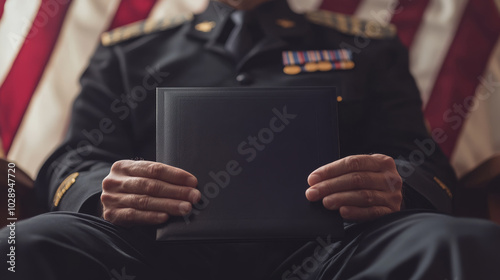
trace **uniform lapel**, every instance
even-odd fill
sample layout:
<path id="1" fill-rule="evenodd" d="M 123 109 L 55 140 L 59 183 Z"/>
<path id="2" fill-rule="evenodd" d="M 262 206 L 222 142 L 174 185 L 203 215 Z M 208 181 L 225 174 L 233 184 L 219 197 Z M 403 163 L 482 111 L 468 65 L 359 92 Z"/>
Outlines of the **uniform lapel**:
<path id="1" fill-rule="evenodd" d="M 285 49 L 291 45 L 291 41 L 297 41 L 293 39 L 304 38 L 310 29 L 310 23 L 301 15 L 294 13 L 289 7 L 286 0 L 275 0 L 264 4 L 257 8 L 256 14 L 258 18 L 259 23 L 264 34 L 263 39 L 255 45 L 253 49 L 243 58 L 238 65 L 238 69 L 244 66 L 244 64 L 253 58 L 264 52 L 281 49 Z"/>
<path id="2" fill-rule="evenodd" d="M 280 49 L 284 49 L 290 45 L 290 41 L 303 37 L 307 34 L 310 29 L 310 23 L 301 15 L 294 13 L 289 7 L 286 0 L 275 0 L 263 4 L 256 9 L 255 15 L 263 33 L 262 39 L 258 42 L 255 45 L 242 60 L 237 63 L 237 68 L 239 69 L 250 60 L 255 57 L 264 52 Z M 205 42 L 204 46 L 207 49 L 225 56 L 230 57 L 228 53 L 224 48 L 224 44 L 233 26 L 230 16 L 234 9 L 222 3 L 211 1 L 204 12 L 195 16 L 191 24 L 188 37 Z"/>
<path id="3" fill-rule="evenodd" d="M 205 48 L 212 51 L 219 53 L 226 56 L 229 56 L 224 49 L 224 43 L 232 27 L 230 22 L 228 24 L 229 16 L 234 9 L 222 3 L 211 1 L 205 11 L 201 14 L 195 15 L 190 27 L 188 34 L 189 37 L 195 39 L 205 42 Z"/>

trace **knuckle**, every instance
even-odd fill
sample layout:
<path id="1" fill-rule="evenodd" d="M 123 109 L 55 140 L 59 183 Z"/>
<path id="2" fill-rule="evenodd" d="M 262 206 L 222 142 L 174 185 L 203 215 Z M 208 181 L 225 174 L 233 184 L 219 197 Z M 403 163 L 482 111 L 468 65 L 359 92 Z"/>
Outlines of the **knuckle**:
<path id="1" fill-rule="evenodd" d="M 148 209 L 148 208 L 150 205 L 151 199 L 147 196 L 143 196 L 139 197 L 135 200 L 138 208 L 141 209 Z"/>
<path id="2" fill-rule="evenodd" d="M 353 173 L 352 176 L 351 181 L 352 179 L 352 184 L 357 187 L 361 187 L 365 185 L 367 179 L 366 176 L 363 175 L 359 173 Z"/>
<path id="3" fill-rule="evenodd" d="M 142 183 L 141 183 L 145 192 L 146 193 L 153 196 L 157 196 L 159 195 L 161 190 L 161 185 L 157 182 L 152 180 L 148 180 Z"/>
<path id="4" fill-rule="evenodd" d="M 403 195 L 401 191 L 396 191 L 391 194 L 391 199 L 394 203 L 398 203 L 398 204 L 402 201 L 403 197 Z"/>
<path id="5" fill-rule="evenodd" d="M 100 199 L 103 204 L 103 205 L 107 205 L 110 204 L 114 201 L 114 197 L 110 194 L 106 192 L 103 192 L 100 197 Z"/>
<path id="6" fill-rule="evenodd" d="M 354 171 L 359 171 L 361 166 L 360 160 L 358 157 L 354 156 L 353 156 L 346 157 L 345 162 L 345 163 L 349 170 Z"/>
<path id="7" fill-rule="evenodd" d="M 102 189 L 105 191 L 109 191 L 114 182 L 113 183 L 113 179 L 112 179 L 108 176 L 106 177 L 102 180 Z"/>
<path id="8" fill-rule="evenodd" d="M 133 186 L 137 185 L 137 178 L 133 177 L 128 177 L 126 178 L 125 178 L 122 184 L 124 190 L 128 190 L 132 188 L 133 188 Z"/>
<path id="9" fill-rule="evenodd" d="M 393 158 L 385 155 L 382 155 L 381 158 L 381 162 L 383 166 L 389 169 L 395 169 L 396 167 L 395 162 Z"/>
<path id="10" fill-rule="evenodd" d="M 169 197 L 171 198 L 175 198 L 179 199 L 182 198 L 184 193 L 182 188 L 179 188 L 175 187 L 170 189 L 170 193 Z"/>
<path id="11" fill-rule="evenodd" d="M 108 221 L 112 222 L 112 223 L 116 221 L 116 211 L 115 209 L 105 208 L 103 210 L 103 218 Z"/>
<path id="12" fill-rule="evenodd" d="M 402 189 L 403 181 L 402 177 L 398 174 L 394 174 L 393 182 L 394 180 L 395 184 L 395 187 L 396 185 L 397 190 L 401 190 Z"/>
<path id="13" fill-rule="evenodd" d="M 397 173 L 389 172 L 390 173 L 385 173 L 386 180 L 388 184 L 391 191 L 399 191 L 402 189 L 403 181 L 402 177 Z"/>
<path id="14" fill-rule="evenodd" d="M 102 189 L 105 191 L 112 191 L 116 186 L 120 185 L 120 181 L 114 177 L 109 175 L 103 179 L 102 184 Z"/>
<path id="15" fill-rule="evenodd" d="M 125 168 L 127 164 L 127 160 L 120 160 L 115 162 L 114 162 L 111 168 L 111 171 L 114 172 L 119 172 Z"/>
<path id="16" fill-rule="evenodd" d="M 163 167 L 161 164 L 157 163 L 152 163 L 147 167 L 146 172 L 149 174 L 154 178 L 157 178 L 161 176 L 163 172 Z"/>
<path id="17" fill-rule="evenodd" d="M 127 177 L 122 184 L 123 185 L 123 189 L 128 191 L 129 192 L 140 193 L 144 192 L 142 191 L 144 184 L 144 179 L 136 177 Z"/>
<path id="18" fill-rule="evenodd" d="M 359 192 L 363 198 L 366 202 L 371 205 L 374 201 L 375 200 L 374 193 L 371 191 L 367 190 L 363 190 Z"/>
<path id="19" fill-rule="evenodd" d="M 315 189 L 318 190 L 321 196 L 324 196 L 332 194 L 336 192 L 336 188 L 334 184 L 328 181 L 326 181 L 318 184 L 318 187 Z"/>

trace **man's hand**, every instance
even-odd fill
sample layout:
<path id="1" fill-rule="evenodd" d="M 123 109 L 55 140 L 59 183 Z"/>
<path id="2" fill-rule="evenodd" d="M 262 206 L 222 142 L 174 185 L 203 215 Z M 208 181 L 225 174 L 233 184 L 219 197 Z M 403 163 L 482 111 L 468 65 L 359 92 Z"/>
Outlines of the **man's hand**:
<path id="1" fill-rule="evenodd" d="M 171 215 L 178 216 L 188 214 L 192 208 L 192 203 L 196 203 L 201 197 L 201 193 L 195 188 L 198 182 L 195 176 L 183 170 L 157 162 L 122 160 L 114 163 L 109 174 L 102 182 L 102 188 L 101 201 L 103 205 L 103 218 L 117 225 L 128 227 L 139 225 L 153 225 L 165 222 Z"/>
<path id="2" fill-rule="evenodd" d="M 342 217 L 349 220 L 358 221 L 362 221 L 374 219 L 393 212 L 399 211 L 402 203 L 402 179 L 398 174 L 394 160 L 390 157 L 379 154 L 372 155 L 360 155 L 350 156 L 336 161 L 321 167 L 311 173 L 308 178 L 308 182 L 311 187 L 306 192 L 306 196 L 309 201 L 317 201 L 322 200 L 323 204 L 327 209 L 334 210 L 339 210 Z"/>

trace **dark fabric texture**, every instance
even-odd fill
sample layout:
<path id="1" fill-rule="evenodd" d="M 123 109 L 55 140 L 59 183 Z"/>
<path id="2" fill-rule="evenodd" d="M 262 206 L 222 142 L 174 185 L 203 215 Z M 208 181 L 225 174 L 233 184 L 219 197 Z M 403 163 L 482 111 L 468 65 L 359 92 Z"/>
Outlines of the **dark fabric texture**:
<path id="1" fill-rule="evenodd" d="M 236 61 L 240 61 L 250 50 L 254 46 L 255 39 L 251 31 L 251 23 L 252 15 L 247 11 L 242 11 L 238 10 L 233 12 L 230 17 L 234 25 L 234 26 L 226 41 L 225 46 L 226 50 L 233 55 Z"/>
<path id="2" fill-rule="evenodd" d="M 347 230 L 347 237 L 342 241 L 327 247 L 331 255 L 324 261 L 313 254 L 297 263 L 295 267 L 302 267 L 289 274 L 283 279 L 395 279 L 497 279 L 500 275 L 500 268 L 497 264 L 499 256 L 500 240 L 498 225 L 485 221 L 470 219 L 458 218 L 430 212 L 404 211 L 397 213 L 391 214 L 371 222 L 355 226 Z"/>
<path id="3" fill-rule="evenodd" d="M 208 244 L 172 245 L 155 242 L 151 232 L 143 229 L 127 230 L 100 219 L 85 214 L 66 212 L 55 212 L 41 215 L 18 223 L 16 230 L 16 273 L 9 272 L 5 267 L 8 256 L 6 243 L 0 244 L 0 261 L 4 264 L 0 272 L 1 279 L 104 279 L 180 279 L 184 280 L 199 279 L 277 279 L 395 279 L 498 279 L 500 272 L 498 261 L 500 257 L 500 227 L 488 221 L 458 218 L 436 213 L 416 211 L 403 211 L 366 223 L 352 225 L 347 229 L 345 238 L 341 241 L 322 238 L 309 242 L 253 243 L 216 243 Z M 10 229 L 5 228 L 0 231 L 0 239 L 5 241 Z"/>

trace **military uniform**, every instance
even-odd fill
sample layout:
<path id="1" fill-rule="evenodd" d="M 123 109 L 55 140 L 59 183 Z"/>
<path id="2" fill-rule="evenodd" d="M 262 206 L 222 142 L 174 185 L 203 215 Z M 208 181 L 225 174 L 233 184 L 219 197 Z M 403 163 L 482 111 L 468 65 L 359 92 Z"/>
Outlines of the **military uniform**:
<path id="1" fill-rule="evenodd" d="M 196 16 L 184 15 L 162 22 L 145 22 L 121 28 L 102 35 L 104 45 L 98 48 L 81 80 L 82 92 L 75 102 L 73 116 L 67 139 L 42 168 L 38 181 L 44 198 L 52 198 L 65 178 L 75 172 L 79 173 L 73 185 L 65 192 L 57 207 L 50 201 L 51 210 L 81 211 L 92 196 L 97 198 L 101 190 L 101 181 L 114 161 L 139 157 L 155 161 L 155 87 L 224 87 L 339 86 L 339 101 L 340 150 L 342 156 L 357 154 L 380 153 L 394 157 L 400 165 L 407 163 L 417 165 L 411 175 L 403 176 L 411 194 L 422 194 L 425 198 L 407 202 L 423 208 L 433 207 L 446 212 L 451 210 L 449 192 L 456 184 L 453 172 L 437 146 L 425 147 L 431 152 L 423 151 L 415 142 L 431 142 L 423 122 L 419 93 L 408 68 L 407 52 L 397 38 L 393 27 L 372 27 L 361 21 L 335 14 L 315 13 L 306 17 L 292 13 L 283 1 L 265 4 L 257 13 L 261 34 L 255 36 L 258 40 L 246 56 L 237 61 L 225 50 L 224 43 L 232 26 L 230 17 L 231 9 L 220 3 L 213 3 L 205 13 Z M 294 75 L 285 74 L 283 51 L 336 50 L 351 50 L 353 69 L 303 71 Z M 423 159 L 410 157 L 413 151 L 426 152 Z"/>
<path id="2" fill-rule="evenodd" d="M 40 172 L 36 184 L 39 196 L 51 210 L 66 211 L 43 215 L 20 224 L 20 231 L 40 233 L 18 237 L 36 250 L 31 259 L 51 257 L 38 268 L 50 275 L 112 278 L 118 275 L 164 275 L 166 279 L 222 278 L 263 279 L 272 273 L 275 279 L 360 279 L 369 275 L 378 279 L 429 279 L 435 275 L 456 276 L 467 275 L 469 267 L 461 261 L 450 263 L 449 248 L 459 248 L 457 240 L 445 240 L 448 234 L 472 234 L 470 230 L 481 228 L 487 238 L 500 232 L 494 225 L 479 221 L 459 220 L 440 214 L 424 213 L 409 209 L 425 209 L 429 211 L 450 212 L 453 189 L 457 184 L 454 174 L 445 157 L 427 133 L 423 120 L 418 89 L 408 69 L 408 53 L 397 38 L 393 26 L 383 26 L 332 13 L 316 12 L 305 16 L 293 13 L 282 0 L 265 3 L 254 11 L 253 20 L 246 36 L 251 38 L 251 46 L 244 55 L 235 57 L 228 49 L 227 42 L 235 25 L 231 17 L 233 10 L 221 3 L 211 2 L 206 11 L 199 15 L 184 15 L 160 21 L 147 21 L 120 28 L 103 35 L 102 41 L 81 79 L 82 91 L 76 100 L 66 140 L 47 161 Z M 312 86 L 338 86 L 338 97 L 341 156 L 372 153 L 382 153 L 395 158 L 403 183 L 405 210 L 367 223 L 347 224 L 347 238 L 341 242 L 322 241 L 269 244 L 207 244 L 194 246 L 158 245 L 149 237 L 149 229 L 124 230 L 91 215 L 97 215 L 102 181 L 115 161 L 123 159 L 138 159 L 155 160 L 155 87 L 251 87 Z M 90 269 L 81 274 L 71 274 L 68 268 L 74 266 L 75 261 Z M 445 244 L 431 253 L 426 242 L 418 241 L 427 234 L 429 244 Z M 493 266 L 486 260 L 481 272 L 487 279 Z M 493 238 L 490 243 L 478 245 L 481 250 L 500 243 Z M 40 243 L 31 236 L 50 236 L 49 240 Z M 327 257 L 313 258 L 318 251 L 329 253 Z M 445 229 L 430 233 L 429 229 L 440 226 Z M 427 263 L 421 266 L 419 260 L 425 256 Z M 323 244 L 323 250 L 317 250 L 317 244 Z"/>

